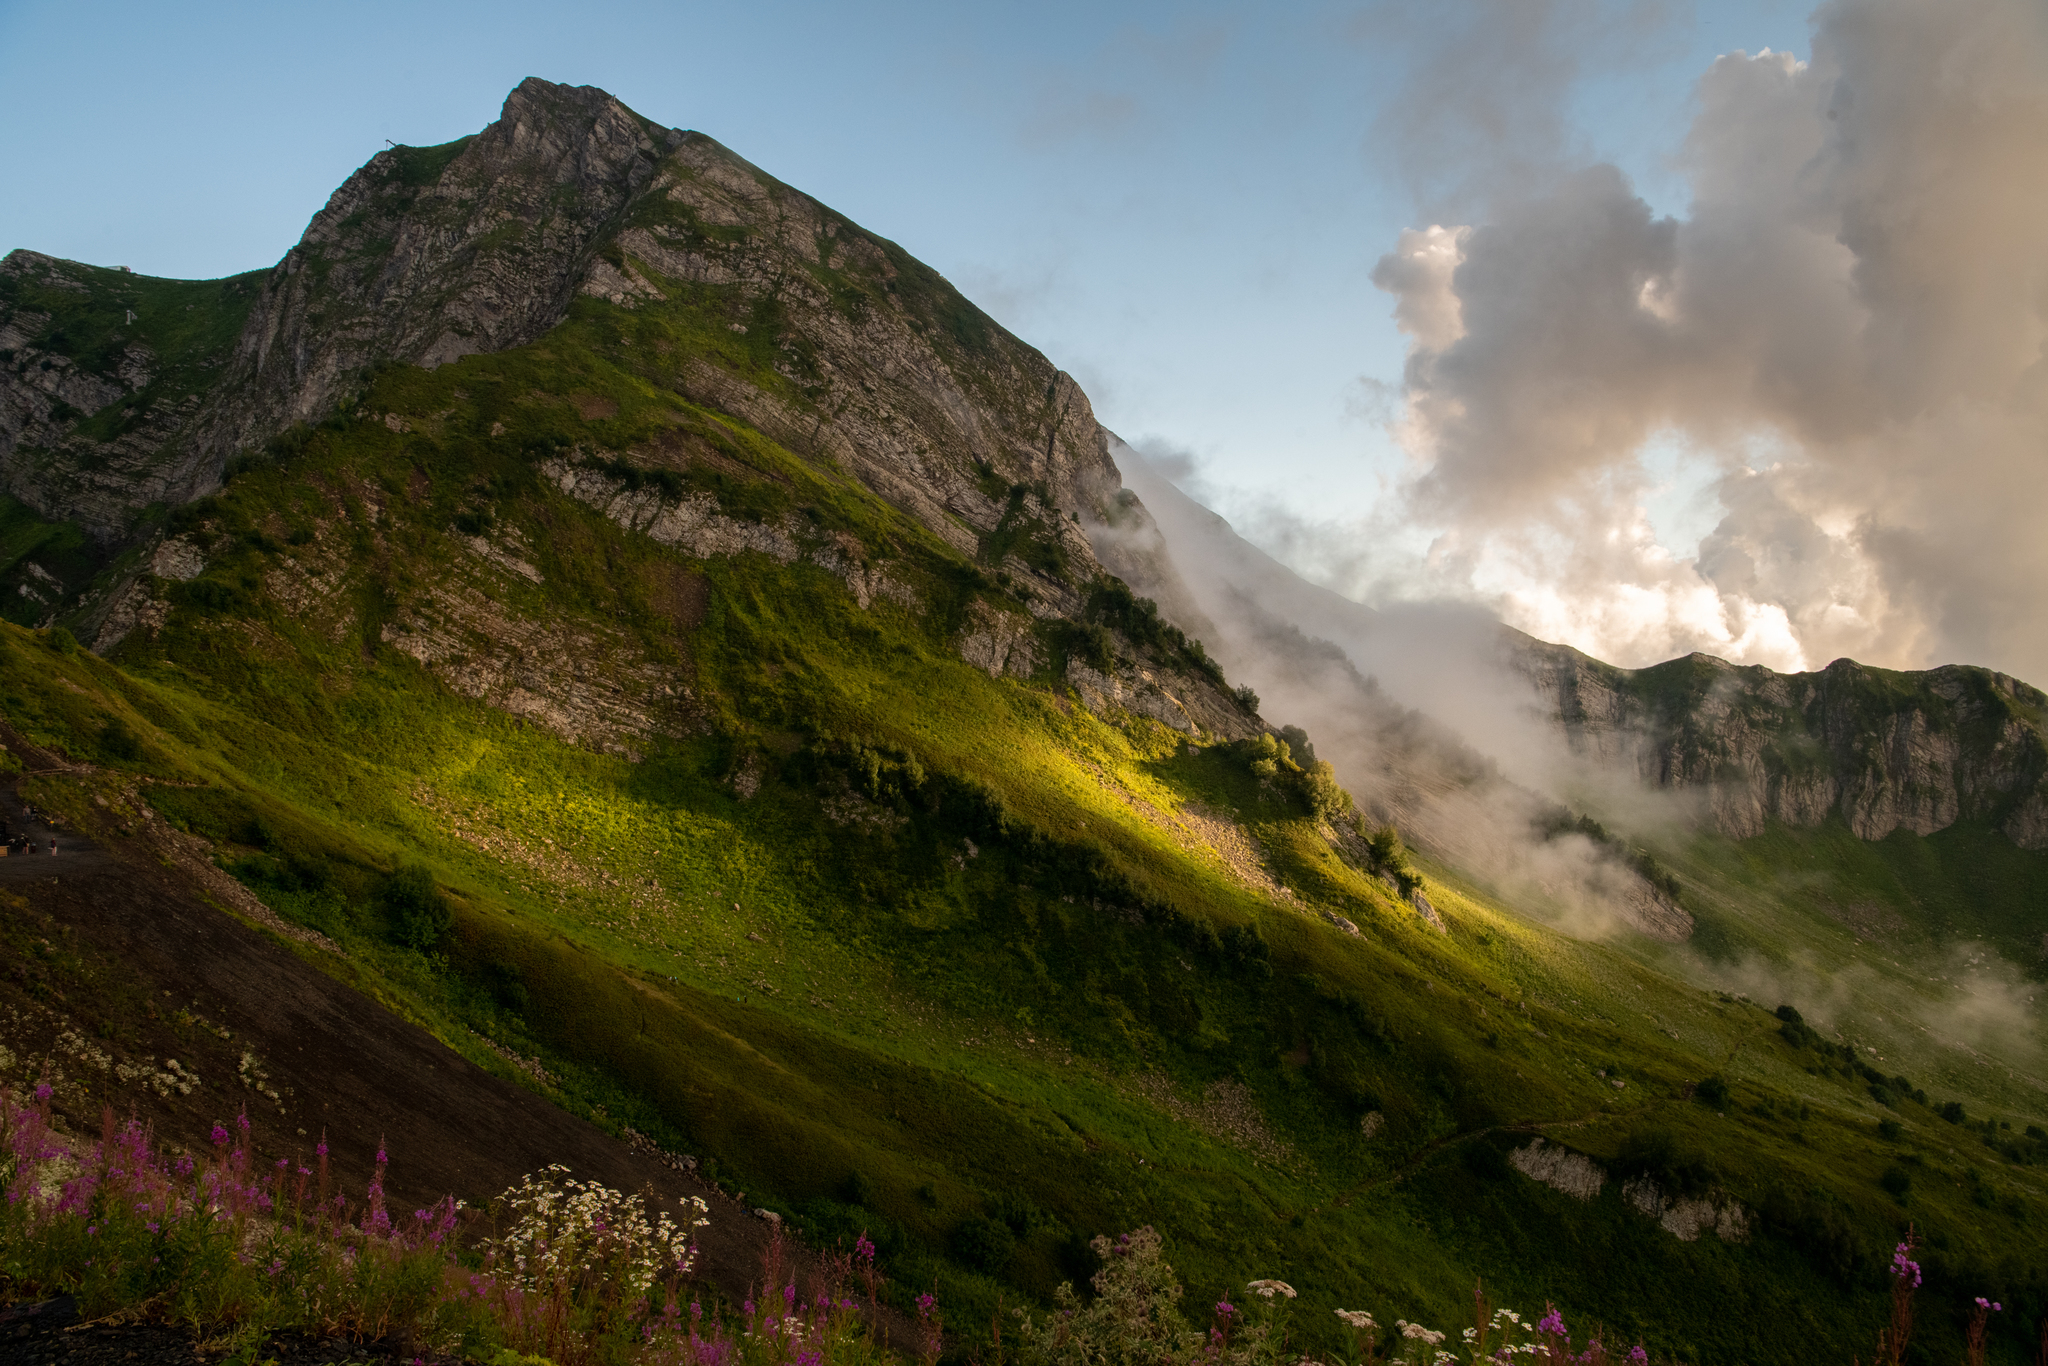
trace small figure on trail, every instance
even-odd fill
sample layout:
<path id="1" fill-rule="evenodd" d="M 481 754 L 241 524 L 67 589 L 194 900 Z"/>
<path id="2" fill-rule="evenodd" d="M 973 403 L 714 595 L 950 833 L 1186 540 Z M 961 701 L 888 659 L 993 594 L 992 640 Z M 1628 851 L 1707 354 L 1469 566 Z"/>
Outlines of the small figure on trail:
<path id="1" fill-rule="evenodd" d="M 48 853 L 53 856 L 57 853 L 57 841 L 53 837 L 49 842 L 49 846 Z"/>

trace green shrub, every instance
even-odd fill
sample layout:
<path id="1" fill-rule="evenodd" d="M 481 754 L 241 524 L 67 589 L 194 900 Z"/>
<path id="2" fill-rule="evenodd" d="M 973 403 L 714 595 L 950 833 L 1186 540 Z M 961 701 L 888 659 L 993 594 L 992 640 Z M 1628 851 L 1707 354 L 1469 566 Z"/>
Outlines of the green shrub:
<path id="1" fill-rule="evenodd" d="M 402 866 L 387 877 L 380 888 L 379 899 L 389 919 L 394 942 L 424 953 L 435 949 L 453 929 L 453 915 L 430 870 L 422 864 L 413 863 Z"/>
<path id="2" fill-rule="evenodd" d="M 952 1251 L 956 1260 L 972 1269 L 992 1274 L 1000 1274 L 1008 1267 L 1014 1252 L 1015 1240 L 1010 1227 L 1003 1222 L 976 1214 L 964 1220 L 955 1228 L 951 1241 Z"/>
<path id="3" fill-rule="evenodd" d="M 97 749 L 102 757 L 120 762 L 133 762 L 143 757 L 140 741 L 124 723 L 117 719 L 111 719 L 102 727 L 97 740 Z"/>

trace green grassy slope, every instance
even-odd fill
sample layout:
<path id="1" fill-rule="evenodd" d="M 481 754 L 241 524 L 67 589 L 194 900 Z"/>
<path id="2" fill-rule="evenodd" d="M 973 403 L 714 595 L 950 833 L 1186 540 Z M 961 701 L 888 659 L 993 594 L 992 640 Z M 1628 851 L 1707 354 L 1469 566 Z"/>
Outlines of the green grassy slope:
<path id="1" fill-rule="evenodd" d="M 1688 988 L 1646 953 L 1561 938 L 1437 868 L 1425 868 L 1446 935 L 1336 855 L 1307 809 L 1223 746 L 1196 751 L 1150 720 L 1091 715 L 1057 681 L 1066 628 L 1042 623 L 1042 674 L 994 680 L 960 660 L 955 638 L 973 611 L 1019 608 L 999 582 L 843 476 L 660 384 L 679 352 L 750 365 L 685 292 L 629 312 L 588 300 L 537 346 L 379 377 L 349 415 L 296 436 L 172 523 L 206 558 L 199 578 L 153 584 L 168 615 L 103 662 L 9 627 L 0 659 L 0 701 L 13 725 L 105 767 L 102 779 L 25 778 L 33 797 L 103 830 L 118 821 L 124 784 L 219 847 L 221 859 L 280 912 L 347 946 L 349 960 L 322 959 L 491 1067 L 477 1034 L 547 1062 L 563 1103 L 709 1159 L 719 1176 L 827 1240 L 875 1229 L 901 1288 L 937 1287 L 957 1327 L 1086 1272 L 1085 1237 L 1152 1222 L 1195 1293 L 1215 1297 L 1269 1274 L 1303 1289 L 1302 1331 L 1322 1342 L 1341 1303 L 1454 1326 L 1476 1275 L 1526 1310 L 1546 1299 L 1696 1359 L 1789 1360 L 1868 1349 L 1884 1248 L 1909 1218 L 1936 1239 L 1935 1286 L 2038 1300 L 2043 1190 L 2023 1132 L 2042 1112 L 2006 1101 L 2012 1153 L 1996 1152 L 1909 1098 L 1886 1110 L 1839 1056 L 1789 1042 L 1763 1005 Z M 752 551 L 695 560 L 621 528 L 540 476 L 544 461 L 576 459 L 664 498 L 711 497 L 724 514 L 864 559 L 915 595 L 862 607 L 826 567 Z M 1748 1242 L 1679 1241 L 1625 1205 L 1617 1179 L 1586 1204 L 1526 1180 L 1504 1158 L 1536 1132 L 1677 1191 L 1722 1192 L 1752 1211 Z M 441 926 L 406 867 L 424 867 L 452 913 Z M 1711 1075 L 1731 1084 L 1718 1109 L 1692 1094 Z M 1879 1183 L 1894 1166 L 1909 1176 L 1903 1202 Z M 1930 1310 L 1930 1342 L 1954 1328 Z"/>

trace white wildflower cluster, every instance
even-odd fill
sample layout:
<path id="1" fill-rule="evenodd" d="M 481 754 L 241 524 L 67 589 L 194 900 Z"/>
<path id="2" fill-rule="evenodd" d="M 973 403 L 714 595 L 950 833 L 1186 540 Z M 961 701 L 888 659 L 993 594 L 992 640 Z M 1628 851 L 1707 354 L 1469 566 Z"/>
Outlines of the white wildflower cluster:
<path id="1" fill-rule="evenodd" d="M 110 1055 L 87 1040 L 75 1030 L 66 1029 L 57 1036 L 57 1045 L 73 1057 L 103 1073 L 112 1070 L 113 1060 Z"/>
<path id="2" fill-rule="evenodd" d="M 1247 1290 L 1268 1300 L 1273 1299 L 1276 1294 L 1290 1300 L 1296 1298 L 1297 1291 L 1286 1282 L 1272 1279 L 1259 1279 L 1247 1283 Z"/>
<path id="3" fill-rule="evenodd" d="M 1398 1319 L 1395 1323 L 1404 1339 L 1418 1340 L 1428 1346 L 1433 1347 L 1443 1342 L 1446 1336 L 1443 1332 L 1430 1329 L 1422 1325 Z"/>
<path id="4" fill-rule="evenodd" d="M 188 1095 L 202 1083 L 197 1074 L 187 1071 L 175 1058 L 166 1060 L 163 1070 L 157 1069 L 153 1059 L 136 1062 L 119 1062 L 113 1070 L 118 1079 L 125 1083 L 140 1082 L 160 1097 L 167 1098 L 175 1091 L 178 1095 Z"/>
<path id="5" fill-rule="evenodd" d="M 706 1203 L 695 1196 L 681 1201 L 689 1224 L 681 1228 L 665 1213 L 650 1223 L 642 1200 L 594 1183 L 569 1179 L 567 1167 L 555 1163 L 540 1173 L 530 1173 L 500 1197 L 513 1225 L 503 1237 L 487 1242 L 485 1248 L 516 1273 L 528 1291 L 589 1278 L 623 1288 L 628 1297 L 641 1295 L 663 1277 L 686 1275 L 692 1268 L 695 1252 L 689 1241 L 693 1230 L 708 1224 Z"/>
<path id="6" fill-rule="evenodd" d="M 238 1074 L 244 1086 L 254 1090 L 282 1108 L 281 1096 L 271 1083 L 253 1051 L 244 1049 L 238 1067 Z"/>
<path id="7" fill-rule="evenodd" d="M 1518 1355 L 1532 1356 L 1543 1349 L 1539 1341 L 1530 1335 L 1533 1331 L 1520 1314 L 1512 1309 L 1501 1308 L 1495 1310 L 1489 1321 L 1486 1334 L 1488 1343 L 1487 1356 L 1489 1360 L 1506 1360 Z M 1476 1350 L 1481 1340 L 1478 1328 L 1468 1327 L 1462 1330 L 1462 1336 L 1468 1347 Z M 1516 1333 L 1524 1335 L 1520 1341 L 1515 1340 Z"/>
<path id="8" fill-rule="evenodd" d="M 1353 1310 L 1339 1309 L 1335 1311 L 1337 1317 L 1348 1326 L 1356 1331 L 1365 1332 L 1375 1331 L 1378 1326 L 1368 1311 L 1360 1310 Z"/>

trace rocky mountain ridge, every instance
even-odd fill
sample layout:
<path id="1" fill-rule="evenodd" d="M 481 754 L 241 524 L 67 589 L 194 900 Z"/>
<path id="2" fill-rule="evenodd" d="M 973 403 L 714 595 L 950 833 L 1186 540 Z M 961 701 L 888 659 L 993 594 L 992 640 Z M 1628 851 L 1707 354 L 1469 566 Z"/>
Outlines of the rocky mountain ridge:
<path id="1" fill-rule="evenodd" d="M 64 574 L 32 559 L 12 568 L 29 620 L 71 620 L 102 651 L 163 617 L 166 585 L 194 578 L 205 562 L 188 540 L 158 543 L 161 512 L 208 492 L 232 462 L 275 458 L 292 433 L 325 422 L 375 420 L 405 432 L 432 415 L 369 414 L 358 407 L 364 381 L 388 365 L 438 366 L 535 342 L 587 297 L 631 310 L 662 304 L 686 305 L 706 335 L 682 352 L 660 338 L 633 362 L 681 400 L 738 418 L 805 459 L 853 478 L 983 565 L 1037 621 L 1081 621 L 1101 567 L 1080 524 L 1122 485 L 1086 396 L 1071 378 L 981 313 L 923 264 L 697 134 L 655 126 L 601 91 L 527 79 L 483 133 L 434 148 L 387 148 L 346 181 L 275 269 L 234 283 L 243 305 L 233 346 L 206 358 L 210 382 L 125 465 L 64 430 L 90 424 L 148 379 L 138 372 L 125 390 L 50 349 L 82 344 L 21 304 L 0 297 L 0 326 L 50 345 L 17 353 L 14 376 L 0 376 L 0 413 L 28 414 L 0 426 L 0 480 L 45 518 L 77 521 L 99 548 Z M 1242 734 L 1256 725 L 1202 673 L 1152 663 L 1110 625 L 1118 665 L 1077 663 L 1084 698 L 1153 715 L 1183 729 Z M 636 483 L 721 460 L 703 441 L 680 437 L 626 452 L 587 447 L 543 458 L 621 470 Z M 736 522 L 702 494 L 621 523 L 661 538 L 722 525 L 742 543 L 793 547 L 790 528 Z M 1028 625 L 983 612 L 962 634 L 962 652 L 997 673 L 1038 667 Z M 15 252 L 5 269 L 60 290 L 107 289 L 109 272 Z M 564 486 L 619 507 L 619 474 L 587 469 Z M 897 591 L 855 555 L 839 565 L 856 597 Z M 89 342 L 103 351 L 117 339 L 103 320 Z"/>
<path id="2" fill-rule="evenodd" d="M 1970 819 L 1994 826 L 2022 849 L 2048 849 L 2048 694 L 1989 668 L 1951 665 L 1913 673 L 1879 670 L 1843 658 L 1816 672 L 1788 675 L 1696 654 L 1640 670 L 1616 669 L 1566 647 L 1521 640 L 1506 656 L 1576 753 L 1605 770 L 1635 775 L 1645 786 L 1700 792 L 1713 827 L 1737 840 L 1760 834 L 1771 821 L 1806 828 L 1837 818 L 1863 840 L 1881 840 L 1899 830 L 1925 836 Z"/>

